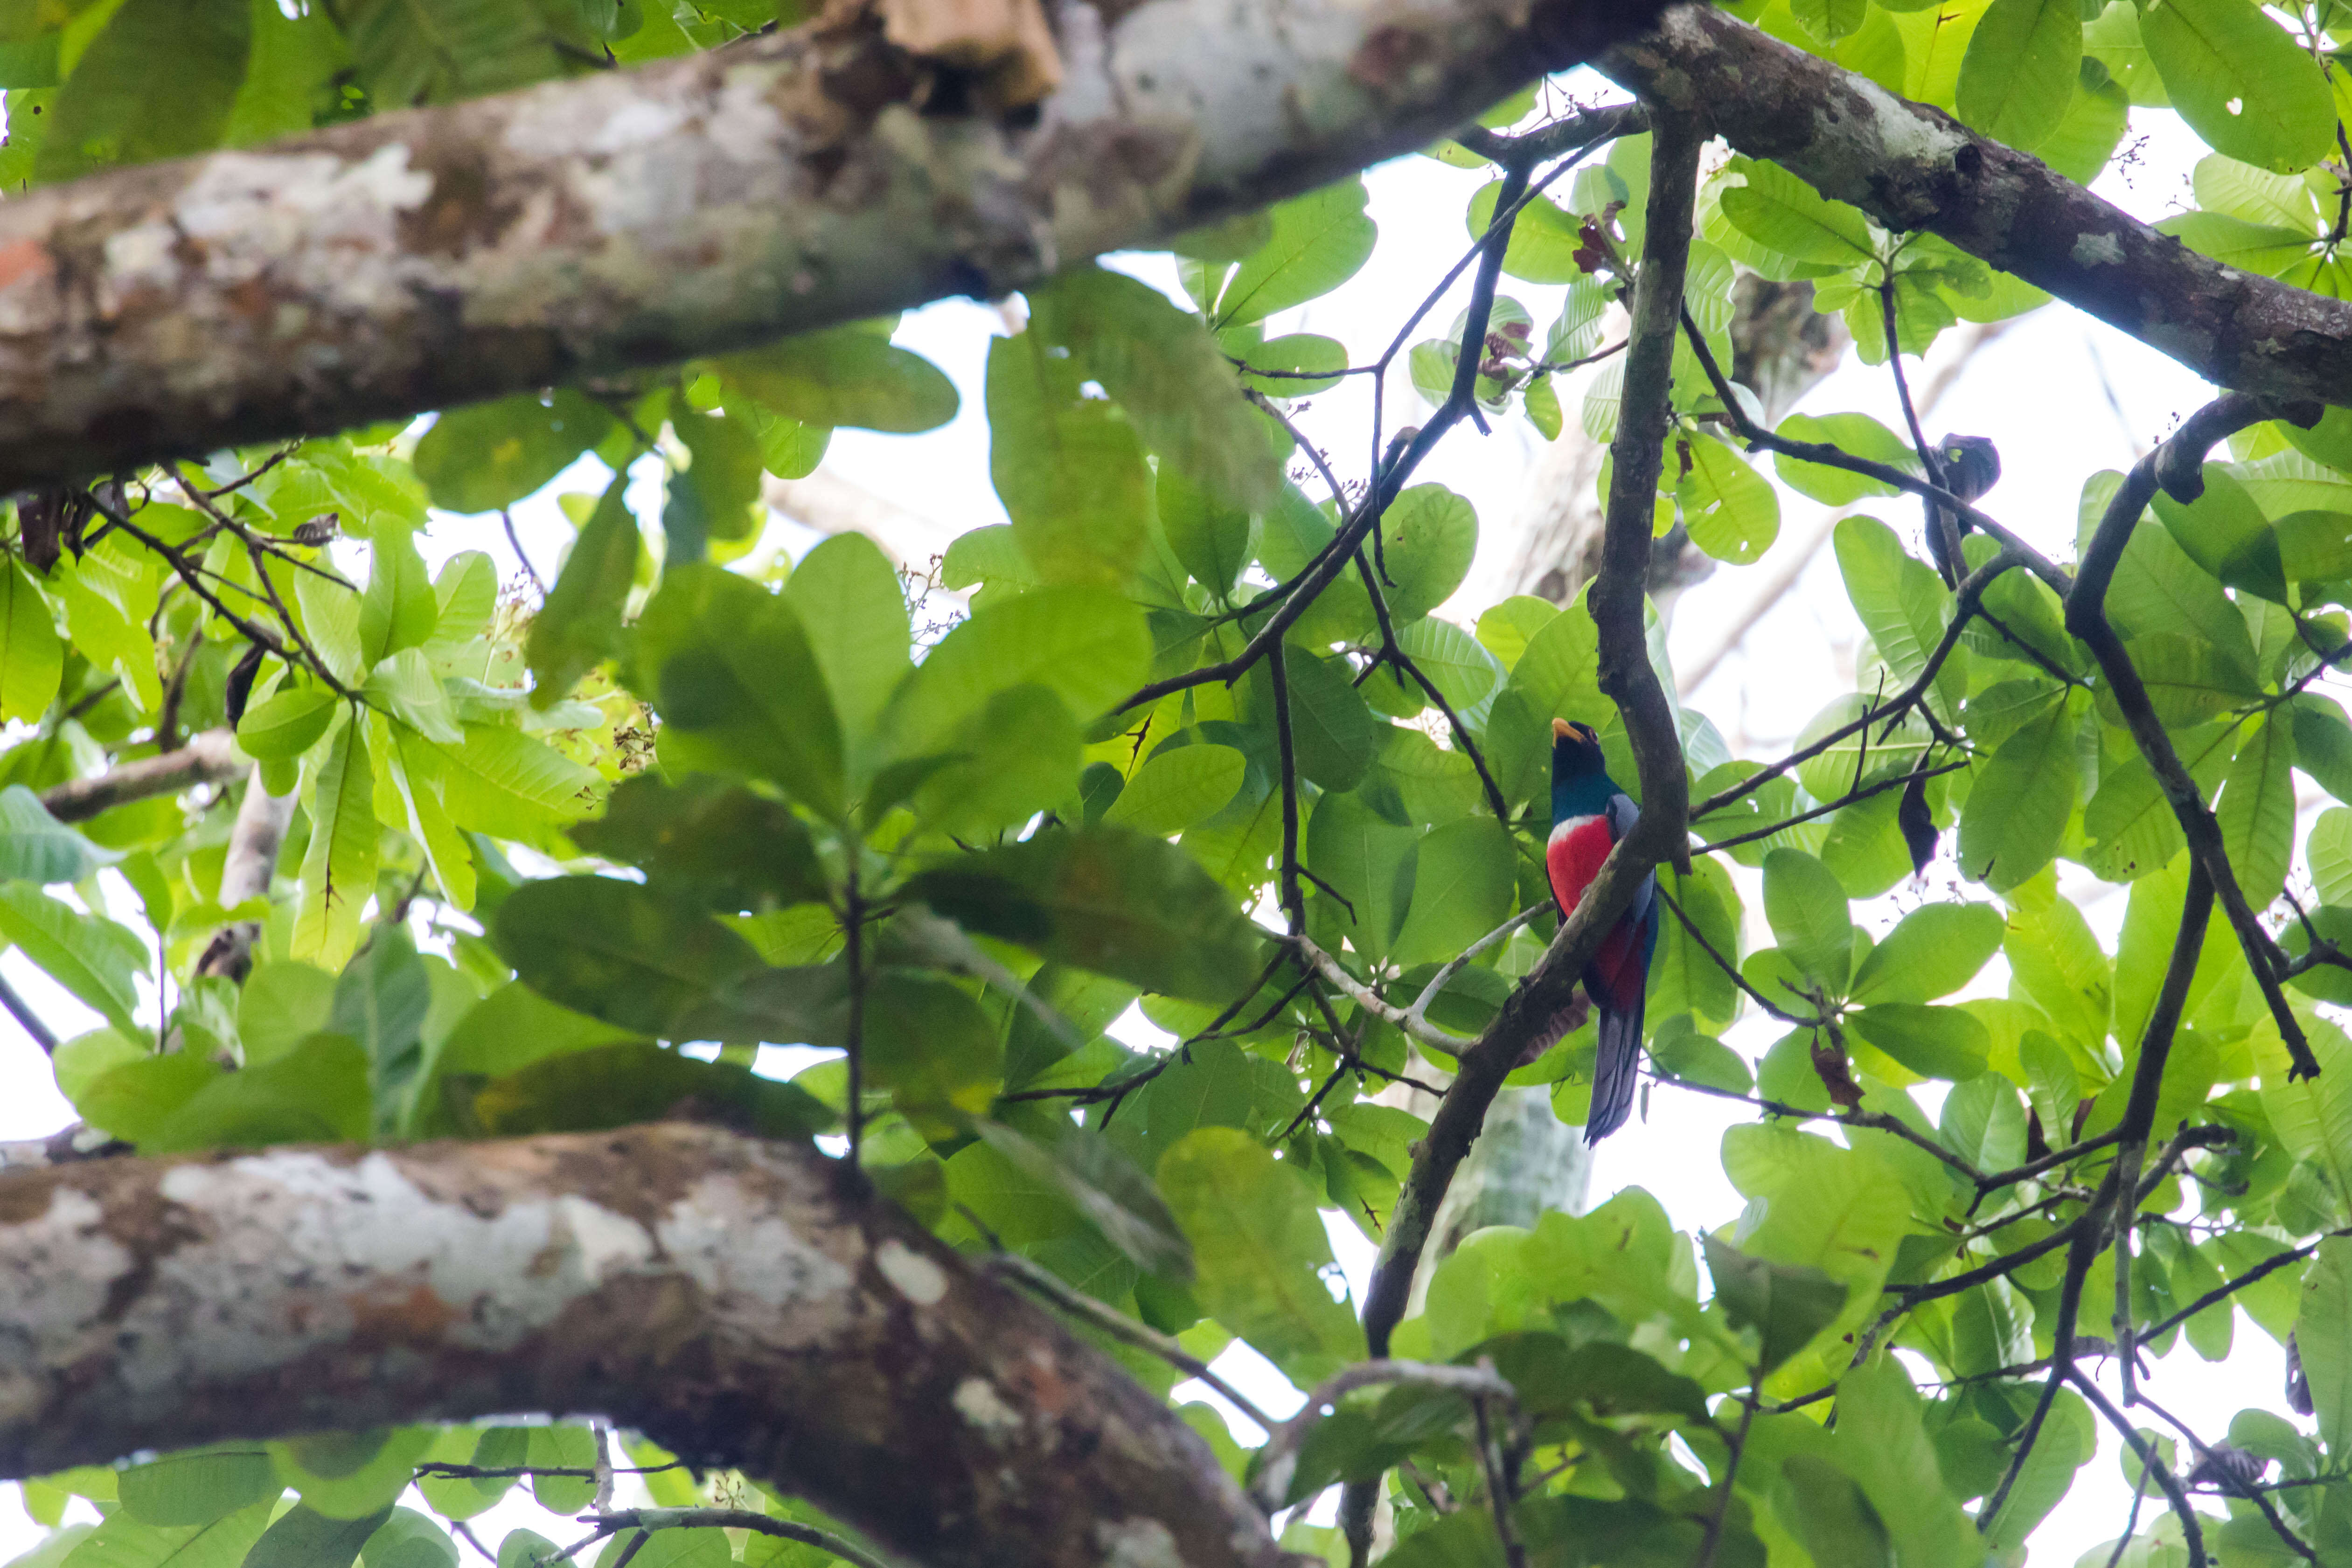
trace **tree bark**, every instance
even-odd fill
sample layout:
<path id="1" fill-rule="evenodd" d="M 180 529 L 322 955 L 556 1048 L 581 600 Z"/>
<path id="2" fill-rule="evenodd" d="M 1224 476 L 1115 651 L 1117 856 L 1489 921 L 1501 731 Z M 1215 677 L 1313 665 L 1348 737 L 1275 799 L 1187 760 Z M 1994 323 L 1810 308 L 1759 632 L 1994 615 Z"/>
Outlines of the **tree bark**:
<path id="1" fill-rule="evenodd" d="M 236 749 L 232 731 L 221 729 L 201 732 L 173 751 L 129 761 L 100 774 L 65 781 L 40 792 L 43 805 L 60 821 L 78 821 L 91 818 L 117 806 L 234 777 L 247 766 Z"/>
<path id="2" fill-rule="evenodd" d="M 1373 7 L 1320 0 L 1237 6 L 1225 0 L 1097 1 L 1061 8 L 1061 87 L 1022 122 L 921 110 L 939 68 L 895 47 L 867 13 L 713 52 L 441 108 L 389 114 L 264 147 L 117 171 L 14 198 L 0 208 L 0 491 L 277 436 L 308 434 L 706 354 L 961 294 L 997 297 L 1103 251 L 1154 244 L 1180 230 L 1307 189 L 1431 141 L 1542 72 L 1572 65 L 1654 20 L 1664 0 L 1402 0 Z"/>
<path id="3" fill-rule="evenodd" d="M 1852 204 L 1895 231 L 1925 229 L 2143 340 L 2215 384 L 2266 397 L 2352 404 L 2352 306 L 2212 261 L 2131 217 L 2032 158 L 1969 131 L 1941 110 L 1906 101 L 1863 77 L 1806 54 L 1710 7 L 1692 5 L 1670 11 L 1655 31 L 1610 52 L 1598 68 L 1646 101 L 1696 114 L 1739 152 L 1774 161 L 1828 196 Z"/>
<path id="4" fill-rule="evenodd" d="M 297 800 L 293 792 L 280 798 L 268 793 L 259 767 L 253 768 L 234 822 L 223 865 L 217 901 L 225 909 L 268 894 L 282 845 Z M 234 921 L 218 929 L 199 958 L 195 972 L 200 976 L 223 976 L 241 984 L 252 967 L 252 947 L 261 930 L 260 921 Z"/>
<path id="5" fill-rule="evenodd" d="M 838 1164 L 804 1146 L 671 1123 L 603 1134 L 374 1150 L 291 1147 L 182 1159 L 121 1158 L 0 1176 L 0 1474 L 22 1478 L 142 1449 L 524 1410 L 601 1413 L 639 1427 L 689 1461 L 739 1467 L 799 1493 L 908 1559 L 940 1565 L 1276 1564 L 1266 1524 L 1192 1430 L 1109 1360 L 948 1249 Z"/>

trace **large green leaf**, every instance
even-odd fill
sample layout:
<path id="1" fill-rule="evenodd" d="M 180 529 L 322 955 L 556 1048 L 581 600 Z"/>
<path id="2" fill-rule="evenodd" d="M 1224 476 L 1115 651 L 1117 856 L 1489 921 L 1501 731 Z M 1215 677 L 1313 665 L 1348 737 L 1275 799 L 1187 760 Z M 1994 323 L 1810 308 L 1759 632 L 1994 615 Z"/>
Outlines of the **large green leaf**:
<path id="1" fill-rule="evenodd" d="M 122 858 L 121 852 L 100 846 L 53 817 L 36 794 L 22 784 L 11 784 L 0 791 L 0 878 L 49 884 L 78 882 Z"/>
<path id="2" fill-rule="evenodd" d="M 2261 169 L 2297 172 L 2328 155 L 2333 146 L 2336 115 L 2326 78 L 2312 57 L 2260 7 L 2234 0 L 2168 0 L 2141 11 L 2140 35 L 2173 106 L 2194 131 L 2217 151 Z"/>
<path id="3" fill-rule="evenodd" d="M 680 410 L 672 412 L 671 426 L 686 447 L 689 460 L 682 471 L 672 470 L 662 517 L 667 565 L 674 568 L 706 559 L 709 541 L 735 544 L 751 539 L 765 518 L 760 502 L 764 452 L 752 425 L 724 412 L 703 415 Z"/>
<path id="4" fill-rule="evenodd" d="M 1165 838 L 1212 817 L 1230 803 L 1240 790 L 1246 769 L 1246 758 L 1234 747 L 1213 745 L 1191 745 L 1160 751 L 1136 772 L 1101 819 L 1104 823 Z"/>
<path id="5" fill-rule="evenodd" d="M 1081 721 L 1092 720 L 1141 683 L 1150 657 L 1150 637 L 1139 610 L 1122 596 L 1089 588 L 1046 588 L 984 606 L 943 638 L 899 690 L 885 718 L 893 753 L 903 758 L 939 751 L 998 692 L 1030 684 L 1043 685 L 1059 695 Z"/>
<path id="6" fill-rule="evenodd" d="M 1378 963 L 1388 956 L 1412 904 L 1419 839 L 1415 830 L 1387 821 L 1359 794 L 1326 795 L 1318 800 L 1307 826 L 1304 847 L 1306 867 L 1329 893 L 1318 892 L 1309 900 L 1318 932 L 1334 944 L 1342 936 L 1364 960 Z"/>
<path id="7" fill-rule="evenodd" d="M 765 1137 L 806 1137 L 831 1125 L 834 1119 L 820 1103 L 798 1085 L 765 1079 L 732 1063 L 702 1061 L 647 1044 L 614 1044 L 540 1061 L 491 1082 L 476 1094 L 472 1108 L 483 1132 L 496 1135 L 526 1135 L 553 1132 L 600 1131 L 662 1117 L 684 1107 L 740 1119 Z"/>
<path id="8" fill-rule="evenodd" d="M 1856 515 L 1839 521 L 1833 532 L 1833 546 L 1850 601 L 1891 672 L 1905 683 L 1917 678 L 1942 638 L 1951 612 L 1952 599 L 1932 570 L 1906 551 L 1895 531 L 1874 518 Z M 1965 650 L 1956 647 L 1939 668 L 1936 686 L 1949 714 L 1967 693 L 1969 664 Z"/>
<path id="9" fill-rule="evenodd" d="M 1976 772 L 1961 817 L 1959 859 L 1963 873 L 2000 893 L 2022 883 L 2049 863 L 2058 848 L 2077 793 L 2076 719 L 2070 704 L 2059 700 L 2011 733 Z"/>
<path id="10" fill-rule="evenodd" d="M 1151 485 L 1139 434 L 1114 402 L 1082 395 L 1082 371 L 1070 356 L 1058 356 L 1041 330 L 992 340 L 986 373 L 992 478 L 1028 562 L 1048 581 L 1115 586 L 1124 582 L 1146 549 Z"/>
<path id="11" fill-rule="evenodd" d="M 1268 444 L 1265 420 L 1244 400 L 1233 366 L 1198 318 L 1175 308 L 1160 291 L 1134 277 L 1097 267 L 1081 267 L 1064 273 L 1048 287 L 1032 292 L 1033 330 L 1071 350 L 1074 357 L 1127 413 L 1152 450 L 1222 502 L 1247 508 L 1271 501 L 1282 480 L 1282 466 Z"/>
<path id="12" fill-rule="evenodd" d="M 929 431 L 954 419 L 960 402 L 953 382 L 924 358 L 897 347 L 867 327 L 854 325 L 785 340 L 766 348 L 729 356 L 716 361 L 722 382 L 737 387 L 777 413 L 814 427 L 849 426 L 904 434 Z"/>
<path id="13" fill-rule="evenodd" d="M 686 774 L 672 782 L 647 772 L 627 779 L 613 791 L 603 818 L 576 825 L 570 833 L 574 841 L 594 853 L 643 867 L 653 888 L 676 892 L 709 908 L 743 912 L 825 899 L 830 890 L 807 827 L 780 802 L 711 775 Z"/>
<path id="14" fill-rule="evenodd" d="M 499 909 L 491 931 L 499 951 L 525 982 L 551 1000 L 638 1033 L 662 1035 L 681 1013 L 716 990 L 761 967 L 750 944 L 713 918 L 673 902 L 644 884 L 584 875 L 530 882 L 514 891 Z"/>
<path id="15" fill-rule="evenodd" d="M 0 720 L 38 721 L 57 695 L 62 674 L 64 650 L 48 606 L 21 562 L 12 558 L 0 576 Z"/>
<path id="16" fill-rule="evenodd" d="M 1256 936 L 1230 896 L 1175 845 L 1123 829 L 1101 827 L 1042 833 L 1027 841 L 966 856 L 919 873 L 907 883 L 908 893 L 974 931 L 1030 947 L 1050 958 L 1130 981 L 1146 989 L 1223 1004 L 1246 985 L 1259 962 Z"/>
<path id="17" fill-rule="evenodd" d="M 1925 1003 L 1959 989 L 1972 978 L 2001 944 L 2004 923 L 1999 911 L 1987 904 L 1927 904 L 1906 915 L 1866 956 L 1855 974 L 1851 998 L 1864 1004 L 1891 1002 Z"/>
<path id="18" fill-rule="evenodd" d="M 2242 890 L 2253 908 L 2263 909 L 2277 899 L 2284 887 L 2291 856 L 2296 812 L 2292 770 L 2294 760 L 2294 729 L 2274 714 L 2251 723 L 2242 735 L 2215 809 L 2227 852 Z"/>
<path id="19" fill-rule="evenodd" d="M 1851 455 L 1906 469 L 1916 468 L 1916 457 L 1907 441 L 1870 416 L 1854 412 L 1821 416 L 1791 414 L 1782 421 L 1776 434 L 1790 439 L 1833 444 Z M 1775 470 L 1782 481 L 1803 495 L 1831 506 L 1846 506 L 1863 497 L 1900 494 L 1896 487 L 1851 470 L 1807 462 L 1785 455 L 1775 455 Z"/>
<path id="20" fill-rule="evenodd" d="M 282 1489 L 267 1451 L 254 1447 L 210 1448 L 172 1454 L 122 1471 L 117 1482 L 123 1511 L 144 1524 L 163 1526 L 205 1525 L 265 1499 L 275 1500 Z"/>
<path id="21" fill-rule="evenodd" d="M 449 100 L 499 91 L 558 75 L 564 67 L 564 44 L 584 52 L 589 37 L 567 37 L 551 26 L 561 11 L 525 0 L 332 0 L 326 9 L 345 34 L 372 104 L 380 110 Z"/>
<path id="22" fill-rule="evenodd" d="M 1293 647 L 1285 662 L 1289 710 L 1297 769 L 1304 778 L 1328 790 L 1346 790 L 1357 785 L 1372 759 L 1374 721 L 1344 659 L 1324 659 Z"/>
<path id="23" fill-rule="evenodd" d="M 1205 1126 L 1187 1134 L 1160 1156 L 1158 1182 L 1176 1218 L 1192 1239 L 1197 1271 L 1193 1290 L 1202 1307 L 1303 1385 L 1310 1385 L 1363 1354 L 1362 1331 L 1348 1303 L 1334 1299 L 1323 1278 L 1332 1257 L 1311 1187 L 1249 1134 L 1233 1127 Z"/>
<path id="24" fill-rule="evenodd" d="M 299 1503 L 268 1526 L 244 1560 L 244 1568 L 350 1568 L 362 1545 L 391 1514 L 390 1506 L 355 1519 L 333 1519 Z"/>
<path id="25" fill-rule="evenodd" d="M 1711 557 L 1738 565 L 1750 564 L 1759 559 L 1776 538 L 1780 524 L 1779 501 L 1769 482 L 1728 445 L 1710 437 L 1693 435 L 1676 439 L 1673 451 L 1687 463 L 1675 489 L 1675 498 L 1691 541 Z"/>
<path id="26" fill-rule="evenodd" d="M 69 1557 L 75 1568 L 239 1568 L 268 1524 L 273 1502 L 259 1500 L 205 1523 L 184 1526 L 163 1526 L 143 1522 L 126 1509 L 117 1511 L 75 1547 Z"/>
<path id="27" fill-rule="evenodd" d="M 2342 1455 L 2352 1439 L 2352 1241 L 2332 1237 L 2320 1240 L 2317 1254 L 2302 1282 L 2301 1305 L 2294 1334 L 2319 1432 L 2331 1455 Z"/>
<path id="28" fill-rule="evenodd" d="M 1351 277 L 1370 256 L 1377 236 L 1376 225 L 1364 214 L 1368 197 L 1361 178 L 1352 176 L 1272 208 L 1273 231 L 1265 244 L 1241 262 L 1214 303 L 1214 319 L 1219 327 L 1251 322 L 1326 294 Z"/>
<path id="29" fill-rule="evenodd" d="M 1739 232 L 1775 255 L 1799 261 L 1849 267 L 1875 255 L 1867 221 L 1857 209 L 1822 196 L 1809 185 L 1773 163 L 1736 157 L 1727 164 L 1726 174 L 1739 177 L 1744 183 L 1723 191 L 1720 208 L 1723 217 Z"/>
<path id="30" fill-rule="evenodd" d="M 1400 624 L 1424 616 L 1445 601 L 1464 582 L 1478 544 L 1477 515 L 1469 501 L 1441 485 L 1421 485 L 1405 489 L 1383 514 L 1380 527 L 1385 542 L 1380 558 L 1383 592 L 1393 619 Z"/>
<path id="31" fill-rule="evenodd" d="M 821 542 L 796 564 L 784 590 L 785 601 L 796 612 L 832 697 L 853 762 L 871 747 L 883 707 L 909 668 L 909 621 L 906 599 L 897 571 L 877 547 L 860 534 L 845 533 Z"/>
<path id="32" fill-rule="evenodd" d="M 1819 860 L 1794 849 L 1775 849 L 1764 860 L 1764 908 L 1781 951 L 1806 974 L 1817 979 L 1833 993 L 1843 992 L 1854 944 L 1845 892 Z"/>
<path id="33" fill-rule="evenodd" d="M 372 804 L 373 779 L 368 748 L 359 723 L 343 722 L 325 753 L 306 764 L 306 805 L 312 826 L 301 867 L 301 892 L 296 913 L 290 956 L 328 967 L 339 967 L 355 946 L 362 908 L 374 891 L 379 832 Z"/>
<path id="34" fill-rule="evenodd" d="M 1734 1327 L 1757 1329 L 1759 1335 L 1758 1374 L 1767 1374 L 1795 1354 L 1843 1312 L 1846 1299 L 1845 1285 L 1819 1270 L 1775 1264 L 1746 1254 L 1708 1234 L 1701 1239 L 1717 1301 L 1723 1306 Z"/>
<path id="35" fill-rule="evenodd" d="M 248 0 L 125 0 L 83 54 L 52 107 L 53 119 L 36 155 L 35 169 L 42 181 L 71 179 L 107 163 L 142 162 L 198 152 L 218 144 L 246 72 L 253 37 Z"/>
<path id="36" fill-rule="evenodd" d="M 1000 1122 L 982 1119 L 973 1124 L 981 1138 L 1018 1169 L 1057 1188 L 1108 1241 L 1139 1267 L 1181 1284 L 1193 1278 L 1194 1261 L 1191 1244 L 1154 1183 L 1101 1135 L 1081 1128 L 1058 1129 L 1051 1141 L 1041 1141 Z"/>
<path id="37" fill-rule="evenodd" d="M 2015 148 L 2033 148 L 2056 130 L 2074 97 L 2083 47 L 2081 11 L 2076 0 L 1993 0 L 1970 36 L 1958 78 L 1956 105 L 1960 117 L 1977 129 Z"/>
<path id="38" fill-rule="evenodd" d="M 814 651 L 795 611 L 787 601 L 743 578 L 703 564 L 670 570 L 637 623 L 637 661 L 642 690 L 656 694 L 665 726 L 660 745 L 669 767 L 749 773 L 780 785 L 817 811 L 837 816 L 843 804 L 842 742 L 839 724 Z"/>
<path id="39" fill-rule="evenodd" d="M 458 513 L 481 513 L 506 507 L 538 490 L 612 432 L 615 420 L 605 408 L 568 387 L 545 395 L 527 393 L 442 413 L 419 442 L 412 460 L 435 505 Z"/>
<path id="40" fill-rule="evenodd" d="M 616 474 L 591 513 L 528 632 L 527 657 L 534 680 L 532 705 L 542 710 L 569 695 L 577 682 L 602 660 L 622 653 L 623 619 L 641 547 L 638 527 L 625 502 L 626 476 Z"/>
<path id="41" fill-rule="evenodd" d="M 1488 817 L 1475 817 L 1445 823 L 1423 837 L 1417 849 L 1412 901 L 1391 956 L 1405 965 L 1452 958 L 1511 915 L 1516 894 L 1516 859 L 1507 831 Z"/>
<path id="42" fill-rule="evenodd" d="M 2252 496 L 2222 465 L 2209 463 L 2205 467 L 2205 490 L 2195 502 L 2184 504 L 2159 490 L 2152 501 L 2158 517 L 2175 541 L 2198 566 L 2225 584 L 2284 604 L 2288 599 L 2278 538 Z M 2255 24 L 2274 32 L 2266 20 Z"/>

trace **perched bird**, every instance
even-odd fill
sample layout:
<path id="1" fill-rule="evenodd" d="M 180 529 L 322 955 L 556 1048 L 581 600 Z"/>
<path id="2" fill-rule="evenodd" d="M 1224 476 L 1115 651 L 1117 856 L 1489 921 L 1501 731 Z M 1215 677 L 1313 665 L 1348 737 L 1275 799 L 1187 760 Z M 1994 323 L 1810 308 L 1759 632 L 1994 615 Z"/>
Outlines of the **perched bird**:
<path id="1" fill-rule="evenodd" d="M 1948 434 L 1937 444 L 1937 458 L 1942 472 L 1943 487 L 1965 502 L 1974 504 L 1998 482 L 2002 469 L 1994 442 L 1986 437 Z M 1968 570 L 1965 562 L 1953 555 L 1958 538 L 1973 528 L 1967 519 L 1932 504 L 1928 504 L 1927 548 L 1948 587 L 1956 587 Z M 1944 529 L 1947 520 L 1952 527 L 1948 537 Z"/>
<path id="2" fill-rule="evenodd" d="M 1647 978 L 1658 937 L 1660 915 L 1654 875 L 1645 876 L 1632 905 L 1613 926 L 1580 977 L 1599 1018 L 1597 1066 L 1584 1141 L 1591 1145 L 1622 1124 L 1630 1113 L 1638 1076 Z M 1640 810 L 1609 776 L 1596 732 L 1588 725 L 1555 718 L 1552 773 L 1552 826 L 1545 855 L 1549 880 L 1564 918 L 1580 904 L 1614 844 L 1632 830 Z"/>

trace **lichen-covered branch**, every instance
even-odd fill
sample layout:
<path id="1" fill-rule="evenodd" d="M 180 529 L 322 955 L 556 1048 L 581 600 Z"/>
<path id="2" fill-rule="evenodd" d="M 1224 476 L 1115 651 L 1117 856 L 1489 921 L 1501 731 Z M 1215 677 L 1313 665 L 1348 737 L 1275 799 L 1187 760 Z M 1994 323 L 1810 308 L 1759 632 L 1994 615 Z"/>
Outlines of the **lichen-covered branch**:
<path id="1" fill-rule="evenodd" d="M 1863 77 L 1790 47 L 1709 6 L 1689 5 L 1668 12 L 1656 30 L 1617 48 L 1598 63 L 1604 73 L 1656 106 L 1696 113 L 1742 153 L 1772 160 L 1830 196 L 1853 204 L 1895 231 L 1927 229 L 2155 347 L 2215 384 L 2273 397 L 2352 403 L 2352 305 L 2221 264 L 2138 222 L 2032 158 L 1971 131 L 1940 110 L 1906 101 Z"/>
<path id="2" fill-rule="evenodd" d="M 1060 6 L 1062 86 L 1024 123 L 923 108 L 924 70 L 865 13 L 714 52 L 449 106 L 389 114 L 258 148 L 113 172 L 12 198 L 0 212 L 0 491 L 272 436 L 304 434 L 730 349 L 961 294 L 997 297 L 1100 252 L 1150 244 L 1187 227 L 1299 192 L 1437 138 L 1541 72 L 1579 62 L 1657 16 L 1661 0 L 1396 0 L 1375 8 L 1321 0 L 1241 7 L 1215 0 Z"/>
<path id="3" fill-rule="evenodd" d="M 291 1147 L 185 1159 L 119 1158 L 0 1177 L 0 1476 L 25 1477 L 149 1448 L 525 1410 L 600 1413 L 638 1427 L 690 1462 L 738 1467 L 803 1495 L 907 1560 L 940 1565 L 1152 1563 L 1273 1566 L 1277 1556 L 1264 1521 L 1192 1431 L 1108 1359 L 932 1239 L 841 1166 L 803 1146 L 672 1123 L 601 1134 L 375 1150 Z"/>

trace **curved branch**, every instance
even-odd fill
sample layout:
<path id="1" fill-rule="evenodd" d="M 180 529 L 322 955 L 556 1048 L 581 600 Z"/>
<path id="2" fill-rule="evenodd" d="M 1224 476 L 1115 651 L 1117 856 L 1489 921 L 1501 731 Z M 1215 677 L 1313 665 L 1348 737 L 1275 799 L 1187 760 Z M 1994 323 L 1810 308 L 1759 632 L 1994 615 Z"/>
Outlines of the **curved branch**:
<path id="1" fill-rule="evenodd" d="M 1603 74 L 1653 103 L 1698 114 L 1739 152 L 1773 161 L 1831 197 L 1852 204 L 1894 231 L 1927 230 L 2137 338 L 2216 384 L 2274 397 L 2352 403 L 2352 306 L 2210 260 L 2129 216 L 2031 157 L 1971 131 L 1941 110 L 1906 101 L 1861 76 L 1793 48 L 1712 7 L 1692 5 L 1670 11 L 1656 30 L 1619 47 L 1597 62 Z"/>
<path id="2" fill-rule="evenodd" d="M 113 1159 L 0 1177 L 0 1276 L 11 1329 L 0 1355 L 0 1475 L 25 1477 L 145 1448 L 525 1410 L 603 1412 L 697 1464 L 735 1466 L 802 1494 L 896 1554 L 952 1568 L 1002 1563 L 1010 1542 L 1037 1565 L 1097 1568 L 1107 1560 L 1273 1568 L 1278 1555 L 1265 1521 L 1191 1429 L 1115 1365 L 808 1147 L 675 1123 L 598 1134 L 385 1149 L 283 1147 L 225 1157 Z"/>
<path id="3" fill-rule="evenodd" d="M 921 102 L 933 72 L 887 41 L 869 13 L 628 71 L 605 72 L 446 107 L 394 113 L 250 150 L 117 171 L 13 197 L 0 214 L 0 490 L 287 434 L 310 434 L 748 345 L 958 295 L 996 298 L 1099 252 L 1132 247 L 1320 184 L 1442 136 L 1540 73 L 1570 66 L 1656 18 L 1661 0 L 1402 0 L 1377 7 L 1162 0 L 1150 5 L 1067 9 L 1060 87 L 1023 126 Z"/>

